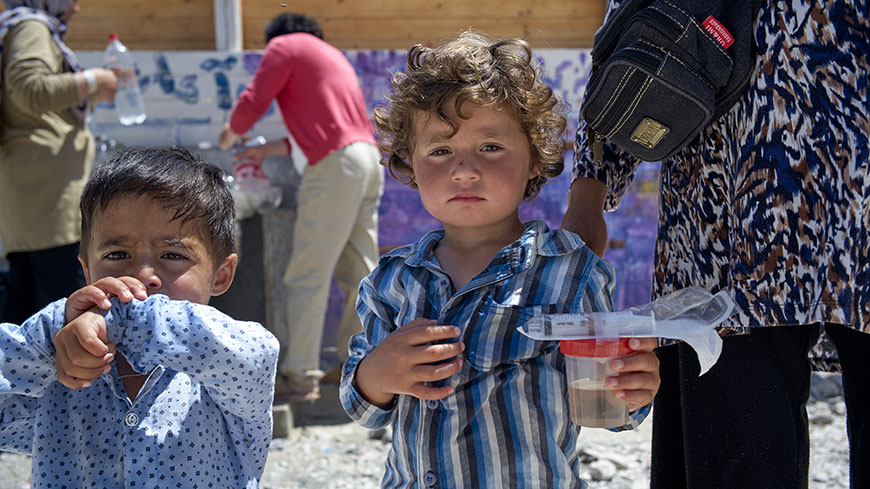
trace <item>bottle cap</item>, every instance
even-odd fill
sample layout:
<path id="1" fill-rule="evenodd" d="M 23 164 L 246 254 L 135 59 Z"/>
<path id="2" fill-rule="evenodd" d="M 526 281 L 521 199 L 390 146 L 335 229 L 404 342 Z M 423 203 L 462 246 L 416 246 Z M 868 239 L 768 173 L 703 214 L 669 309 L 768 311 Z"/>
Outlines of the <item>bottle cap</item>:
<path id="1" fill-rule="evenodd" d="M 613 341 L 600 341 L 595 339 L 581 340 L 564 340 L 560 341 L 560 350 L 565 355 L 579 357 L 616 357 L 631 354 L 634 350 L 629 347 L 628 343 L 631 338 L 619 338 Z"/>
<path id="2" fill-rule="evenodd" d="M 113 32 L 109 34 L 108 38 L 110 41 L 117 40 L 118 40 L 119 37 L 117 33 Z"/>

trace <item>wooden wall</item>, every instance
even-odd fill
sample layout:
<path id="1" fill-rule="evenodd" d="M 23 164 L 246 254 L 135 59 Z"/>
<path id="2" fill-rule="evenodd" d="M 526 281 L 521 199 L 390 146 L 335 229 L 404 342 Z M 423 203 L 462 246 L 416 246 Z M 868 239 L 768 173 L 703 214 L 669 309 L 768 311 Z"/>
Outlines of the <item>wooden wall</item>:
<path id="1" fill-rule="evenodd" d="M 109 32 L 117 32 L 122 42 L 132 50 L 215 50 L 214 4 L 212 0 L 79 0 L 80 11 L 70 22 L 66 42 L 73 50 L 102 50 L 106 47 Z"/>
<path id="2" fill-rule="evenodd" d="M 524 37 L 536 47 L 590 47 L 593 34 L 603 20 L 604 0 L 319 0 L 302 0 L 287 2 L 288 7 L 284 8 L 276 0 L 243 0 L 243 25 L 245 46 L 251 48 L 263 48 L 263 27 L 272 17 L 290 8 L 314 17 L 322 24 L 325 39 L 343 49 L 405 49 L 418 42 L 430 45 L 437 43 L 468 27 L 474 27 L 497 37 Z"/>
<path id="3" fill-rule="evenodd" d="M 285 11 L 303 12 L 318 20 L 324 28 L 325 40 L 342 49 L 406 49 L 416 42 L 432 45 L 466 28 L 473 27 L 497 37 L 524 37 L 536 48 L 558 47 L 565 48 L 591 47 L 592 36 L 603 20 L 605 0 L 242 0 L 244 49 L 261 49 L 264 45 L 263 28 L 272 17 Z M 214 0 L 80 0 L 81 10 L 71 22 L 67 42 L 75 50 L 103 50 L 109 32 L 117 32 L 124 43 L 133 50 L 215 50 Z"/>

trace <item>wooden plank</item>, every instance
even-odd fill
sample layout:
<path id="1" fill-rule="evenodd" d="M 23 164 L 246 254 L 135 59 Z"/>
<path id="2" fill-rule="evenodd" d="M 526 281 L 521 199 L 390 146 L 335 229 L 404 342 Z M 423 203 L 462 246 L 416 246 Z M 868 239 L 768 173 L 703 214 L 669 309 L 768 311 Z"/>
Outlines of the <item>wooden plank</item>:
<path id="1" fill-rule="evenodd" d="M 354 0 L 311 0 L 295 1 L 286 8 L 271 0 L 245 0 L 243 16 L 244 43 L 246 49 L 261 49 L 264 45 L 263 27 L 276 15 L 290 10 L 306 13 L 319 21 L 323 27 L 326 40 L 341 49 L 405 49 L 415 42 L 434 44 L 471 25 L 496 37 L 524 37 L 536 47 L 590 47 L 594 33 L 603 21 L 605 0 L 540 0 L 532 3 L 527 0 L 477 0 L 473 2 L 433 2 L 425 0 Z"/>
<path id="2" fill-rule="evenodd" d="M 420 43 L 432 46 L 454 36 L 460 31 L 470 28 L 480 30 L 498 38 L 521 37 L 529 41 L 536 48 L 574 48 L 591 46 L 593 34 L 600 24 L 599 20 L 590 19 L 542 18 L 527 19 L 492 17 L 479 17 L 471 21 L 465 18 L 435 18 L 423 19 L 415 17 L 394 18 L 395 24 L 386 26 L 378 22 L 378 17 L 353 19 L 343 18 L 327 18 L 322 23 L 326 40 L 341 49 L 408 49 L 412 44 Z M 245 43 L 248 47 L 257 40 L 245 37 Z"/>
<path id="3" fill-rule="evenodd" d="M 244 9 L 261 17 L 269 18 L 283 12 L 295 12 L 304 13 L 314 17 L 327 15 L 344 17 L 380 15 L 385 18 L 391 15 L 418 15 L 422 17 L 432 13 L 448 16 L 472 16 L 487 12 L 497 12 L 504 16 L 527 15 L 561 15 L 579 16 L 584 15 L 603 16 L 604 0 L 537 0 L 533 2 L 526 0 L 485 0 L 463 1 L 399 0 L 295 0 L 291 2 L 281 2 L 273 0 L 244 0 Z"/>
<path id="4" fill-rule="evenodd" d="M 497 37 L 524 37 L 536 48 L 557 47 L 578 48 L 591 46 L 593 36 L 603 19 L 606 0 L 477 0 L 471 1 L 389 0 L 242 0 L 243 49 L 262 49 L 264 45 L 263 27 L 276 15 L 289 11 L 304 12 L 322 23 L 327 41 L 342 49 L 406 49 L 416 42 L 434 45 L 468 27 L 473 27 Z M 123 42 L 132 50 L 215 50 L 214 1 L 209 0 L 89 0 L 81 3 L 81 12 L 71 21 L 67 42 L 75 50 L 103 50 L 109 32 L 118 32 Z"/>
<path id="5" fill-rule="evenodd" d="M 214 6 L 211 0 L 88 0 L 80 3 L 80 11 L 70 22 L 66 42 L 73 50 L 101 50 L 106 47 L 108 34 L 116 31 L 123 43 L 131 50 L 213 50 L 215 46 L 214 29 Z"/>

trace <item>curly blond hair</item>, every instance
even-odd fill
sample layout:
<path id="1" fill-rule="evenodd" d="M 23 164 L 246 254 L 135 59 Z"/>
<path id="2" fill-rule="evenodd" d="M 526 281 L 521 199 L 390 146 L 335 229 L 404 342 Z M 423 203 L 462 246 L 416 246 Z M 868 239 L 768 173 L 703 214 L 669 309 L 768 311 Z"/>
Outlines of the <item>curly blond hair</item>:
<path id="1" fill-rule="evenodd" d="M 394 178 L 416 189 L 414 174 L 409 159 L 414 147 L 413 116 L 420 111 L 436 116 L 457 131 L 460 122 L 448 119 L 442 107 L 454 95 L 456 114 L 461 118 L 460 108 L 466 102 L 489 107 L 500 106 L 507 107 L 529 139 L 532 159 L 537 175 L 529 180 L 524 196 L 527 200 L 535 196 L 547 179 L 558 176 L 564 168 L 563 156 L 565 148 L 563 137 L 566 125 L 565 110 L 549 86 L 543 82 L 538 66 L 533 62 L 531 48 L 523 39 L 498 40 L 479 32 L 467 30 L 454 39 L 436 48 L 429 48 L 417 43 L 409 50 L 406 73 L 397 73 L 392 76 L 393 93 L 388 99 L 388 105 L 375 108 L 374 113 L 380 142 L 379 147 L 387 156 L 385 163 Z"/>

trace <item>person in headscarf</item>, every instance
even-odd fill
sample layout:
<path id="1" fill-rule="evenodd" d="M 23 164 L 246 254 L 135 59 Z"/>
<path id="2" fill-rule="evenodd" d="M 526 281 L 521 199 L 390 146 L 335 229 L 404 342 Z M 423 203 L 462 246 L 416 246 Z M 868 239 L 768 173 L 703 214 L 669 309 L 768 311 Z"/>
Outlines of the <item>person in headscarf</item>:
<path id="1" fill-rule="evenodd" d="M 88 106 L 105 99 L 113 99 L 117 86 L 117 77 L 112 71 L 100 68 L 82 70 L 72 50 L 63 42 L 68 22 L 79 9 L 78 0 L 4 0 L 6 10 L 0 13 L 0 159 L 0 242 L 9 264 L 8 291 L 5 309 L 0 310 L 0 320 L 19 323 L 52 301 L 67 296 L 85 284 L 82 268 L 77 259 L 80 230 L 79 197 L 90 172 L 94 157 L 93 137 L 86 125 Z"/>

